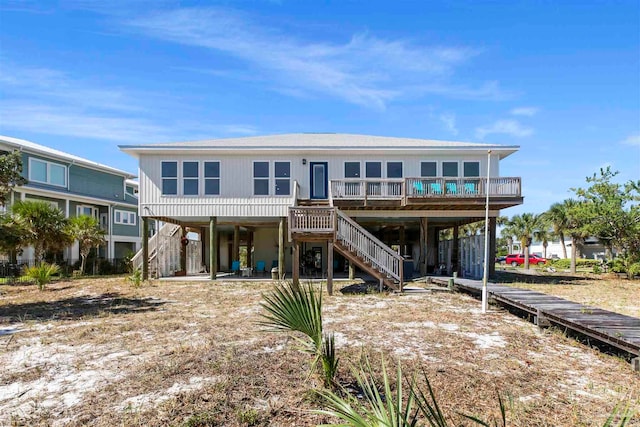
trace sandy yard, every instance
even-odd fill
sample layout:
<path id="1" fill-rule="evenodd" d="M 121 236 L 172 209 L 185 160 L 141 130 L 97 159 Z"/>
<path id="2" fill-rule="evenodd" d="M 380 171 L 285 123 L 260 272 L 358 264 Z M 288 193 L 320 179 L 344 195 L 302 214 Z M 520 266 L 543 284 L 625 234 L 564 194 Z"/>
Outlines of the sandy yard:
<path id="1" fill-rule="evenodd" d="M 266 332 L 259 327 L 261 294 L 273 288 L 271 282 L 152 282 L 135 289 L 123 278 L 77 280 L 52 284 L 44 293 L 28 285 L 0 286 L 0 425 L 142 426 L 163 425 L 187 426 L 230 425 L 290 426 L 313 425 L 337 421 L 311 412 L 323 406 L 312 390 L 320 385 L 318 378 L 309 375 L 309 357 L 297 350 L 295 341 L 282 334 Z M 627 361 L 589 348 L 553 330 L 543 330 L 495 306 L 484 316 L 478 301 L 466 295 L 435 292 L 400 295 L 374 294 L 344 295 L 339 291 L 324 298 L 324 329 L 335 332 L 340 363 L 339 378 L 343 383 L 353 381 L 352 369 L 366 353 L 377 367 L 382 357 L 391 365 L 400 362 L 406 374 L 426 372 L 442 405 L 458 423 L 457 412 L 480 415 L 498 414 L 497 392 L 505 398 L 509 426 L 601 426 L 619 401 L 639 408 L 640 374 L 632 372 Z M 637 416 L 630 425 L 640 425 Z"/>

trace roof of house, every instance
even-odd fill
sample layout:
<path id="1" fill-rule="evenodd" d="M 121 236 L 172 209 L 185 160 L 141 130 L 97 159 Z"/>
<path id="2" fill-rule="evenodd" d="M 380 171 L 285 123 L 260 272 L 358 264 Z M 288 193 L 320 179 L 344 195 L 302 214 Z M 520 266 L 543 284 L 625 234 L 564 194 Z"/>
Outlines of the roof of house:
<path id="1" fill-rule="evenodd" d="M 0 145 L 6 145 L 15 149 L 48 157 L 64 161 L 72 162 L 76 164 L 103 171 L 119 175 L 129 179 L 131 178 L 135 178 L 135 175 L 125 171 L 118 169 L 96 162 L 71 154 L 25 140 L 6 136 L 0 135 Z"/>
<path id="2" fill-rule="evenodd" d="M 391 137 L 351 134 L 329 133 L 295 133 L 291 134 L 270 135 L 234 138 L 211 139 L 207 140 L 133 145 L 119 145 L 121 150 L 130 154 L 136 155 L 147 152 L 180 151 L 225 151 L 229 150 L 238 151 L 246 150 L 251 151 L 270 150 L 293 151 L 342 150 L 373 150 L 377 151 L 390 149 L 397 150 L 447 150 L 451 149 L 482 150 L 496 150 L 503 157 L 517 151 L 520 147 L 482 143 Z"/>

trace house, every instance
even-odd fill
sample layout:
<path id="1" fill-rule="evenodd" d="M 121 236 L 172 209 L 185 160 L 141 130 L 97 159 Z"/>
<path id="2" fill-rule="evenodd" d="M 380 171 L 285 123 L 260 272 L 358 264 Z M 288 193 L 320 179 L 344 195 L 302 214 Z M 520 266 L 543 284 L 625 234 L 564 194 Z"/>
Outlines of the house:
<path id="1" fill-rule="evenodd" d="M 33 200 L 44 201 L 61 210 L 67 218 L 85 214 L 96 217 L 106 232 L 106 245 L 100 249 L 99 256 L 109 259 L 120 259 L 140 249 L 141 237 L 138 213 L 138 182 L 134 180 L 135 176 L 127 172 L 28 141 L 0 135 L 0 152 L 10 152 L 16 150 L 22 154 L 23 176 L 28 180 L 27 184 L 15 188 L 10 197 L 8 206 L 18 200 Z M 77 243 L 65 251 L 64 259 L 72 262 L 80 259 Z M 22 262 L 33 259 L 33 252 L 29 247 L 19 258 Z"/>
<path id="2" fill-rule="evenodd" d="M 173 236 L 173 245 L 188 232 L 197 233 L 202 247 L 199 262 L 214 280 L 218 271 L 238 270 L 240 248 L 247 251 L 247 269 L 269 270 L 274 266 L 282 278 L 287 273 L 296 281 L 300 274 L 325 274 L 330 283 L 334 271 L 358 267 L 392 288 L 402 288 L 405 269 L 425 274 L 437 271 L 443 263 L 456 271 L 463 271 L 464 263 L 482 262 L 482 251 L 474 250 L 462 257 L 458 240 L 445 251 L 438 241 L 438 231 L 485 219 L 486 193 L 489 197 L 490 238 L 495 241 L 496 219 L 500 210 L 523 203 L 520 177 L 500 177 L 500 161 L 518 150 L 517 146 L 344 134 L 312 133 L 262 136 L 199 141 L 120 146 L 121 150 L 139 159 L 140 213 L 143 223 L 155 220 L 165 222 L 165 234 Z M 159 256 L 159 242 L 143 239 L 143 254 L 139 257 L 144 276 Z"/>
<path id="3" fill-rule="evenodd" d="M 603 260 L 607 258 L 607 248 L 596 238 L 592 237 L 588 237 L 582 241 L 578 242 L 576 246 L 578 250 L 577 257 L 591 259 L 596 259 Z M 561 240 L 547 242 L 546 257 L 549 258 L 564 258 L 564 252 Z M 530 252 L 543 257 L 545 253 L 545 249 L 542 243 L 534 241 L 530 247 Z M 565 239 L 564 245 L 566 249 L 567 257 L 569 260 L 571 258 L 573 249 L 571 239 Z M 615 254 L 616 252 L 613 248 L 611 253 Z"/>

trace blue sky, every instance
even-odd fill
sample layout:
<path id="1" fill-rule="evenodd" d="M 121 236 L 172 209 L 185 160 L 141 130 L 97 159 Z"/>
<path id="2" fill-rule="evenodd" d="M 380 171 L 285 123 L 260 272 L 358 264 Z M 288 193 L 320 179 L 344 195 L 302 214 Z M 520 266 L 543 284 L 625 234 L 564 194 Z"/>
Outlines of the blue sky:
<path id="1" fill-rule="evenodd" d="M 0 133 L 30 140 L 132 172 L 137 170 L 136 160 L 120 152 L 116 145 L 298 132 L 337 132 L 520 145 L 520 151 L 501 162 L 501 175 L 523 177 L 524 206 L 505 210 L 502 214 L 545 211 L 551 203 L 571 197 L 570 187 L 585 186 L 585 178 L 607 165 L 620 172 L 619 180 L 640 179 L 640 2 L 634 1 L 383 2 L 369 1 L 222 1 L 218 2 L 81 0 L 53 2 L 1 0 L 0 5 Z"/>

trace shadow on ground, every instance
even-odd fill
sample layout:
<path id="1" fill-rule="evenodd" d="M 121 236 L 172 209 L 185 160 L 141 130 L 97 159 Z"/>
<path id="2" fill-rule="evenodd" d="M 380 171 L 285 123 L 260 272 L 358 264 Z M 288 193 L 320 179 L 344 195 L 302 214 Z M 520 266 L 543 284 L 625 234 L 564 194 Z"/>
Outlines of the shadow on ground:
<path id="1" fill-rule="evenodd" d="M 566 273 L 554 272 L 556 273 L 549 273 L 510 271 L 502 271 L 496 270 L 495 278 L 490 281 L 497 283 L 520 283 L 543 284 L 555 285 L 559 284 L 586 285 L 590 282 L 596 280 L 593 277 L 573 275 Z"/>
<path id="2" fill-rule="evenodd" d="M 47 302 L 39 302 L 19 304 L 10 304 L 0 308 L 0 322 L 7 322 L 11 323 L 29 320 L 43 321 L 56 320 L 70 320 L 107 314 L 122 314 L 144 312 L 156 310 L 165 304 L 165 301 L 152 298 L 130 298 L 122 297 L 117 293 L 107 293 L 96 296 L 88 295 Z"/>

